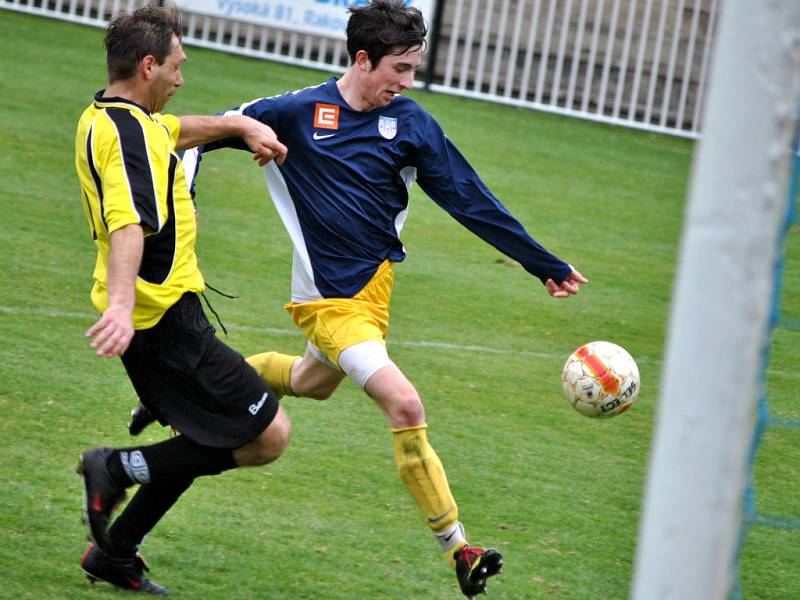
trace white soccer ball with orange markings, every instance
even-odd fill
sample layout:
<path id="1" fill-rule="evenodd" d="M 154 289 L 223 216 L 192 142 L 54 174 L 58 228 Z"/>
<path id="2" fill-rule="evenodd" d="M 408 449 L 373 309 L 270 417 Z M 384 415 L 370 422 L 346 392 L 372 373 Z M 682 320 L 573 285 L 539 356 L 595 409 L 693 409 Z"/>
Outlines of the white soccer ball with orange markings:
<path id="1" fill-rule="evenodd" d="M 562 373 L 562 388 L 569 402 L 577 411 L 586 416 L 596 418 L 605 418 L 614 416 L 626 411 L 636 399 L 640 386 L 640 378 L 637 364 L 628 352 L 618 345 L 605 341 L 594 341 L 581 346 L 570 355 L 565 364 Z"/>

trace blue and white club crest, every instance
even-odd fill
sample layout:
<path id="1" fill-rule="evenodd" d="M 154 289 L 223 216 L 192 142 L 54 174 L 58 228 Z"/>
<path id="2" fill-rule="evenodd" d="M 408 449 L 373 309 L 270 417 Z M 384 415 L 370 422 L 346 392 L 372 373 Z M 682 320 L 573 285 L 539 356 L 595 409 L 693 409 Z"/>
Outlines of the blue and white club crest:
<path id="1" fill-rule="evenodd" d="M 396 136 L 397 130 L 397 120 L 398 119 L 384 116 L 379 117 L 378 125 L 379 133 L 385 138 L 391 140 Z"/>

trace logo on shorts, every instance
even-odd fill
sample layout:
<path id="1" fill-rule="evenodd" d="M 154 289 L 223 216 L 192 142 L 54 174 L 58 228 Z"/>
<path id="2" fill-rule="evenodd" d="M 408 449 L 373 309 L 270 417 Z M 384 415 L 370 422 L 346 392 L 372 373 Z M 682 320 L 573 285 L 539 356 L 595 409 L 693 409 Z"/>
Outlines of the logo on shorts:
<path id="1" fill-rule="evenodd" d="M 248 410 L 251 414 L 255 416 L 262 407 L 266 401 L 269 393 L 265 392 L 258 403 L 251 404 L 248 408 Z"/>
<path id="2" fill-rule="evenodd" d="M 314 128 L 330 129 L 334 130 L 338 129 L 339 113 L 339 106 L 331 104 L 320 103 L 316 103 L 315 107 L 314 124 Z"/>

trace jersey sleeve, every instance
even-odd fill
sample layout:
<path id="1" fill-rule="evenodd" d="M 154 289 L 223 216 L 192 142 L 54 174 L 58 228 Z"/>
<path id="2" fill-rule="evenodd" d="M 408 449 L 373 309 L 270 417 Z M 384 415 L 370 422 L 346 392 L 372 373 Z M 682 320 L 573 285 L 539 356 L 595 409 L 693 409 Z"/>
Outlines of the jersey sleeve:
<path id="1" fill-rule="evenodd" d="M 528 271 L 543 282 L 551 278 L 560 284 L 573 271 L 569 265 L 545 249 L 531 237 L 520 223 L 490 191 L 458 149 L 444 134 L 441 128 L 433 118 L 428 116 L 427 129 L 423 135 L 417 161 L 417 182 L 426 194 L 466 228 L 504 254 L 517 261 Z"/>
<path id="2" fill-rule="evenodd" d="M 169 133 L 172 151 L 174 151 L 180 136 L 181 127 L 179 118 L 170 114 L 155 114 L 154 118 L 166 128 Z"/>
<path id="3" fill-rule="evenodd" d="M 239 137 L 228 137 L 187 150 L 180 154 L 192 198 L 196 197 L 196 183 L 203 154 L 217 149 L 226 148 L 240 149 L 250 152 L 249 146 Z M 225 111 L 216 114 L 220 115 L 241 114 L 258 120 L 272 127 L 280 139 L 281 135 L 278 131 L 277 101 L 279 97 L 272 98 L 260 98 Z"/>
<path id="4" fill-rule="evenodd" d="M 159 207 L 153 173 L 143 127 L 127 109 L 108 109 L 106 120 L 98 120 L 94 140 L 99 176 L 102 183 L 102 212 L 109 234 L 127 225 L 140 224 L 147 234 L 160 231 L 164 223 L 165 207 Z"/>
<path id="5" fill-rule="evenodd" d="M 280 135 L 277 124 L 276 103 L 277 98 L 262 98 L 251 101 L 225 111 L 217 113 L 219 115 L 226 115 L 239 114 L 253 118 L 271 127 L 277 133 L 280 140 Z M 203 153 L 222 148 L 232 148 L 249 151 L 251 150 L 240 137 L 229 137 L 200 146 L 199 153 Z"/>

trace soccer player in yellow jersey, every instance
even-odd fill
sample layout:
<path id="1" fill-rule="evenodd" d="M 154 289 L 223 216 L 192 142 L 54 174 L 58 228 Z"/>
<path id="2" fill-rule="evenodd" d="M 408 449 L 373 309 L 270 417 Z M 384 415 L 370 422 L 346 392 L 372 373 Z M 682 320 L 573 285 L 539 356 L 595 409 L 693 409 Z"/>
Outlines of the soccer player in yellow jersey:
<path id="1" fill-rule="evenodd" d="M 244 358 L 217 339 L 196 295 L 205 288 L 195 254 L 196 225 L 193 204 L 176 151 L 225 137 L 240 136 L 260 164 L 285 158 L 286 150 L 269 127 L 244 115 L 220 117 L 177 117 L 159 113 L 183 81 L 180 68 L 186 57 L 181 45 L 182 28 L 178 11 L 147 7 L 113 19 L 105 35 L 109 86 L 97 94 L 80 119 L 76 137 L 76 163 L 89 230 L 98 248 L 91 299 L 101 316 L 86 332 L 98 357 L 120 357 L 141 401 L 162 423 L 171 425 L 181 434 L 158 444 L 128 448 L 97 447 L 82 452 L 78 469 L 84 479 L 86 520 L 93 540 L 80 562 L 90 581 L 105 580 L 116 587 L 165 596 L 166 589 L 145 577 L 142 558 L 137 553 L 141 541 L 198 476 L 217 474 L 240 466 L 264 465 L 278 458 L 290 439 L 290 423 L 273 393 Z M 133 484 L 140 487 L 119 517 L 108 527 L 112 512 Z"/>

